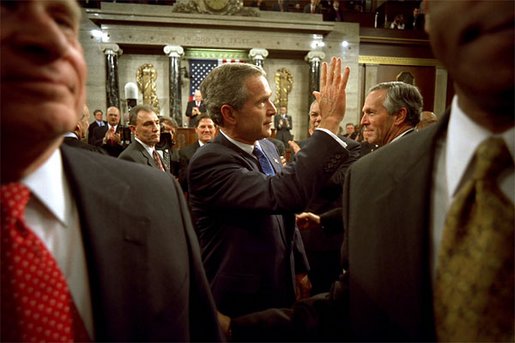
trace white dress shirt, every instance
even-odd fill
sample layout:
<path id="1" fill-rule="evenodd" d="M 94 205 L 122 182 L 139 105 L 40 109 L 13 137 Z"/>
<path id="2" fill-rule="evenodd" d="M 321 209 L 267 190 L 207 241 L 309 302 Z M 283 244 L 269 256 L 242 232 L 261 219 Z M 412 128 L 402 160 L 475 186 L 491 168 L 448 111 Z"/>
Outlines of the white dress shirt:
<path id="1" fill-rule="evenodd" d="M 77 207 L 70 191 L 70 187 L 64 174 L 60 150 L 57 149 L 45 163 L 33 173 L 20 181 L 31 190 L 32 195 L 26 208 L 25 215 L 26 223 L 43 242 L 55 259 L 64 275 L 76 306 L 82 318 L 89 335 L 93 338 L 93 324 L 89 281 Z"/>
<path id="2" fill-rule="evenodd" d="M 459 106 L 457 95 L 452 101 L 451 112 L 446 138 L 438 144 L 436 153 L 435 168 L 433 172 L 432 207 L 431 224 L 432 232 L 432 250 L 431 257 L 433 280 L 435 275 L 438 252 L 442 237 L 446 214 L 456 194 L 464 182 L 470 178 L 473 171 L 471 165 L 477 147 L 486 139 L 492 136 L 503 137 L 513 159 L 515 155 L 515 128 L 513 127 L 500 134 L 494 134 L 470 119 Z M 513 169 L 499 176 L 498 184 L 500 188 L 507 197 L 513 202 L 515 197 L 515 175 Z"/>

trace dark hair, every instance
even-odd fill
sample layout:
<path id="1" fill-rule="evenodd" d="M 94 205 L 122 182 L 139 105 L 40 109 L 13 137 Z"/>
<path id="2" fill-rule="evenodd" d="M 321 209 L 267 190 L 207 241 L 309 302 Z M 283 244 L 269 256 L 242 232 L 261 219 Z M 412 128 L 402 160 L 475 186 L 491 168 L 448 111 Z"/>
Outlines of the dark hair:
<path id="1" fill-rule="evenodd" d="M 211 116 L 207 114 L 204 113 L 204 114 L 199 115 L 197 118 L 197 120 L 195 126 L 197 128 L 199 127 L 201 120 L 205 119 L 209 119 L 212 120 Z"/>
<path id="2" fill-rule="evenodd" d="M 262 68 L 252 64 L 242 63 L 231 63 L 221 65 L 213 69 L 201 83 L 200 88 L 206 107 L 208 113 L 215 124 L 224 127 L 223 118 L 221 112 L 221 108 L 224 104 L 228 104 L 237 109 L 241 109 L 248 97 L 248 91 L 245 84 L 247 79 L 253 76 L 267 76 Z"/>

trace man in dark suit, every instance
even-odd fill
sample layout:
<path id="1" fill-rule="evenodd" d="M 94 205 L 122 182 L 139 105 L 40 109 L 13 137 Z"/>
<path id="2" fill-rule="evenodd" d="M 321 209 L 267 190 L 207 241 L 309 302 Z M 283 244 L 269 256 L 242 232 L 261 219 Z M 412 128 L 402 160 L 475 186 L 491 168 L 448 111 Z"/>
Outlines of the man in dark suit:
<path id="1" fill-rule="evenodd" d="M 209 115 L 204 114 L 199 116 L 196 125 L 195 130 L 197 137 L 197 141 L 191 144 L 187 145 L 179 150 L 179 182 L 184 192 L 188 192 L 188 188 L 187 175 L 189 163 L 191 159 L 197 150 L 198 149 L 212 140 L 215 136 L 216 131 L 216 127 L 213 121 Z"/>
<path id="2" fill-rule="evenodd" d="M 300 230 L 310 265 L 309 277 L 313 286 L 313 294 L 329 291 L 332 284 L 341 272 L 339 255 L 344 232 L 333 233 L 327 234 L 318 228 L 310 230 Z M 346 171 L 360 156 L 360 143 L 338 134 L 340 139 L 346 143 L 350 156 L 338 169 L 332 176 L 329 183 L 321 190 L 317 196 L 313 198 L 303 213 L 296 217 L 300 228 L 307 223 L 303 222 L 308 220 L 313 213 L 323 213 L 338 207 L 340 210 L 336 215 L 341 223 L 341 194 Z M 319 103 L 315 99 L 310 106 L 309 118 L 310 118 L 308 131 L 311 133 L 319 126 L 321 119 Z M 293 141 L 291 145 L 296 153 L 307 144 L 310 138 L 299 142 L 297 147 Z"/>
<path id="3" fill-rule="evenodd" d="M 201 263 L 198 244 L 179 185 L 167 174 L 138 165 L 66 146 L 59 148 L 65 133 L 74 129 L 83 107 L 85 98 L 86 66 L 78 39 L 80 9 L 74 0 L 60 1 L 19 1 L 2 7 L 0 60 L 2 60 L 0 94 L 10 94 L 0 102 L 1 113 L 13 113 L 0 118 L 2 161 L 10 161 L 0 165 L 2 178 L 0 191 L 2 216 L 1 265 L 1 341 L 218 341 L 222 340 L 213 301 Z M 59 284 L 51 283 L 41 287 L 49 278 L 61 280 Z M 17 264 L 20 254 L 31 260 Z M 16 213 L 10 210 L 16 204 Z M 32 268 L 23 268 L 28 263 Z"/>
<path id="4" fill-rule="evenodd" d="M 189 118 L 189 122 L 188 127 L 192 128 L 196 127 L 196 123 L 200 114 L 206 113 L 206 108 L 200 90 L 195 90 L 194 95 L 194 99 L 188 102 L 185 115 Z"/>
<path id="5" fill-rule="evenodd" d="M 122 143 L 122 133 L 123 129 L 120 123 L 121 118 L 120 115 L 120 111 L 116 106 L 112 106 L 107 109 L 107 125 L 96 128 L 93 132 L 92 143 L 93 145 L 101 147 L 111 156 L 118 157 L 120 153 L 125 149 Z"/>
<path id="6" fill-rule="evenodd" d="M 293 137 L 290 131 L 292 128 L 292 116 L 287 114 L 287 106 L 280 106 L 280 113 L 274 116 L 274 125 L 276 132 L 275 138 L 281 141 L 285 144 L 285 147 L 288 146 L 288 141 L 292 140 Z"/>
<path id="7" fill-rule="evenodd" d="M 96 109 L 94 112 L 95 121 L 92 122 L 88 127 L 88 144 L 94 145 L 93 142 L 93 138 L 94 136 L 92 132 L 97 128 L 100 127 L 107 125 L 107 122 L 103 120 L 103 113 L 100 109 Z"/>
<path id="8" fill-rule="evenodd" d="M 74 130 L 65 134 L 63 141 L 62 143 L 70 146 L 87 150 L 95 152 L 102 154 L 108 154 L 102 148 L 91 145 L 82 141 L 85 138 L 89 120 L 89 116 L 90 116 L 88 107 L 85 104 L 81 116 Z"/>
<path id="9" fill-rule="evenodd" d="M 160 139 L 160 123 L 158 118 L 151 106 L 147 105 L 137 105 L 131 109 L 129 120 L 129 127 L 134 136 L 134 141 L 117 157 L 120 159 L 134 162 L 149 166 L 164 171 L 169 171 L 165 166 L 160 155 L 156 150 L 156 145 Z"/>
<path id="10" fill-rule="evenodd" d="M 469 283 L 471 275 L 449 274 L 456 282 L 448 290 L 455 290 L 456 299 L 465 292 L 472 293 L 461 306 L 453 319 L 455 331 L 452 341 L 514 341 L 513 211 L 515 174 L 513 166 L 515 131 L 513 94 L 514 90 L 514 3 L 485 1 L 425 1 L 426 25 L 434 52 L 455 82 L 456 94 L 450 107 L 439 122 L 363 158 L 349 169 L 344 195 L 344 211 L 346 240 L 343 248 L 346 257 L 343 290 L 338 297 L 318 299 L 312 303 L 297 304 L 293 312 L 271 310 L 260 320 L 255 316 L 244 321 L 234 320 L 232 330 L 235 341 L 238 333 L 250 331 L 246 324 L 255 332 L 281 329 L 283 334 L 290 339 L 300 332 L 302 339 L 320 339 L 326 328 L 331 327 L 339 339 L 355 341 L 450 341 L 441 332 L 442 319 L 436 315 L 434 302 L 441 301 L 438 284 L 439 269 L 447 266 L 438 263 L 445 231 L 445 220 L 454 199 L 472 179 L 475 166 L 486 161 L 474 156 L 477 147 L 494 136 L 506 145 L 508 165 L 488 187 L 495 187 L 497 195 L 509 208 L 496 210 L 496 215 L 505 219 L 507 237 L 498 241 L 506 244 L 503 250 L 491 248 L 492 255 L 482 259 L 480 247 L 491 242 L 475 240 L 477 251 L 462 260 L 463 264 L 473 258 L 480 262 L 470 270 L 480 282 L 473 287 Z M 486 279 L 490 267 L 503 268 L 505 282 L 496 285 Z M 459 239 L 445 246 L 452 251 L 465 248 Z M 342 309 L 336 320 L 333 312 L 316 311 L 312 305 L 329 310 Z M 483 235 L 490 231 L 501 232 L 499 226 L 487 223 Z M 448 17 L 460 12 L 459 20 L 454 22 L 450 31 Z M 461 232 L 465 235 L 470 232 L 470 227 L 463 226 Z M 477 211 L 471 210 L 463 216 L 465 220 Z M 451 309 L 453 298 L 443 305 Z M 310 330 L 302 331 L 306 323 L 310 323 Z M 485 312 L 492 304 L 494 312 Z M 467 319 L 473 319 L 473 323 L 465 324 Z M 496 13 L 488 17 L 483 13 Z"/>
<path id="11" fill-rule="evenodd" d="M 296 297 L 306 297 L 309 286 L 306 276 L 308 268 L 298 231 L 295 227 L 295 212 L 303 209 L 312 197 L 328 180 L 337 167 L 348 158 L 348 151 L 336 135 L 345 110 L 344 91 L 349 73 L 348 67 L 341 76 L 341 59 L 332 58 L 330 68 L 324 63 L 322 67 L 322 94 L 316 93 L 321 102 L 322 119 L 320 125 L 298 159 L 298 163 L 283 170 L 275 145 L 265 138 L 271 136 L 271 125 L 276 109 L 271 100 L 272 92 L 261 68 L 248 64 L 225 64 L 214 69 L 202 82 L 201 89 L 209 113 L 220 129 L 219 135 L 209 144 L 198 150 L 190 162 L 189 180 L 190 202 L 195 225 L 201 244 L 205 269 L 219 310 L 232 316 L 239 315 L 274 306 L 290 306 Z M 234 94 L 241 95 L 234 100 Z"/>

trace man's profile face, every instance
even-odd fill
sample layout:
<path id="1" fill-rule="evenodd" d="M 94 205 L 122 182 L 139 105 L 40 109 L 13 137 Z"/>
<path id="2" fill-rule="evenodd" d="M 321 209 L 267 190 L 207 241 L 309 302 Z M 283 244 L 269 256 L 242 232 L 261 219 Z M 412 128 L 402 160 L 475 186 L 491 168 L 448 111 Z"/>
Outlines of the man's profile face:
<path id="1" fill-rule="evenodd" d="M 107 119 L 108 123 L 112 126 L 115 126 L 119 124 L 120 120 L 120 112 L 118 108 L 114 107 L 110 107 L 107 112 Z"/>
<path id="2" fill-rule="evenodd" d="M 311 135 L 314 131 L 319 125 L 321 120 L 320 109 L 318 102 L 313 102 L 310 108 L 309 118 L 309 129 Z"/>
<path id="3" fill-rule="evenodd" d="M 389 114 L 383 104 L 386 94 L 386 90 L 381 89 L 370 92 L 366 99 L 362 110 L 363 114 L 361 121 L 361 124 L 364 128 L 364 136 L 370 144 L 375 144 L 382 145 L 386 144 L 386 138 L 393 126 L 395 117 Z"/>
<path id="4" fill-rule="evenodd" d="M 212 119 L 208 118 L 202 118 L 197 124 L 195 131 L 199 140 L 204 143 L 211 141 L 214 137 L 216 129 L 215 130 L 215 125 Z"/>
<path id="5" fill-rule="evenodd" d="M 276 109 L 271 100 L 272 92 L 267 80 L 264 76 L 251 76 L 246 80 L 245 85 L 247 89 L 248 98 L 240 110 L 233 109 L 234 115 L 237 121 L 234 133 L 237 139 L 248 144 L 253 144 L 257 140 L 271 136 L 272 122 L 272 118 L 276 113 Z"/>
<path id="6" fill-rule="evenodd" d="M 160 138 L 160 125 L 159 120 L 157 116 L 154 112 L 140 111 L 137 116 L 136 125 L 130 127 L 135 136 L 148 146 L 152 147 L 159 142 Z"/>

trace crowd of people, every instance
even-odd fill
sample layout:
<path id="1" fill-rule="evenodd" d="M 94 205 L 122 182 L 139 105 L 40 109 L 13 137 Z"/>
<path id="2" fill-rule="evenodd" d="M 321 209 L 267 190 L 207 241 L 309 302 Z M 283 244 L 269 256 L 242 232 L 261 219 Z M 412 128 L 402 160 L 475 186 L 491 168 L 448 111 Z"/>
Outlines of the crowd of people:
<path id="1" fill-rule="evenodd" d="M 321 64 L 320 87 L 310 108 L 310 137 L 301 142 L 288 141 L 296 156 L 285 164 L 270 138 L 277 109 L 271 100 L 272 91 L 262 68 L 246 63 L 221 65 L 211 71 L 199 87 L 207 114 L 194 118 L 199 145 L 174 155 L 185 167 L 187 194 L 171 170 L 173 154 L 162 142 L 175 127 L 170 118 L 161 118 L 146 104 L 131 108 L 129 130 L 134 138 L 129 145 L 120 123 L 120 110 L 115 107 L 94 111 L 95 120 L 88 125 L 89 110 L 85 107 L 86 65 L 78 39 L 80 11 L 75 0 L 28 0 L 1 3 L 1 166 L 1 341 L 336 341 L 514 341 L 514 239 L 515 139 L 513 2 L 472 1 L 425 1 L 426 26 L 435 53 L 455 82 L 454 102 L 437 123 L 417 129 L 422 117 L 434 122 L 432 113 L 423 113 L 423 98 L 415 86 L 397 81 L 379 83 L 368 91 L 362 110 L 363 137 L 376 148 L 367 150 L 352 137 L 351 127 L 342 135 L 350 70 L 337 56 Z M 326 237 L 337 244 L 322 252 L 314 246 Z M 456 12 L 461 14 L 450 28 L 448 18 Z M 82 141 L 89 126 L 90 146 Z M 300 231 L 314 233 L 309 239 Z"/>

